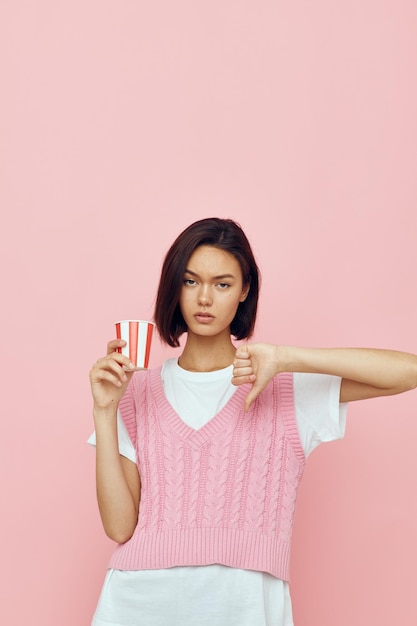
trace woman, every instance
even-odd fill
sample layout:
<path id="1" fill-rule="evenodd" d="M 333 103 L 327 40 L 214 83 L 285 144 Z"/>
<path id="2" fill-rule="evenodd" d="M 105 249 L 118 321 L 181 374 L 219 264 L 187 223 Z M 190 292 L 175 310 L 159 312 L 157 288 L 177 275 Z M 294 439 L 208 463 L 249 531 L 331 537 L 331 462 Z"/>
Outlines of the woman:
<path id="1" fill-rule="evenodd" d="M 115 339 L 108 343 L 107 354 L 96 362 L 90 373 L 94 410 L 98 502 L 105 532 L 117 542 L 93 622 L 94 626 L 203 624 L 221 626 L 293 626 L 288 580 L 291 533 L 297 490 L 308 454 L 320 443 L 343 436 L 347 402 L 402 392 L 417 387 L 417 356 L 408 353 L 366 349 L 312 349 L 266 344 L 242 344 L 236 349 L 232 338 L 245 341 L 254 333 L 260 276 L 250 245 L 240 226 L 231 220 L 211 218 L 197 221 L 182 232 L 168 251 L 163 264 L 154 317 L 160 336 L 169 346 L 178 347 L 181 334 L 187 337 L 179 359 L 169 359 L 159 368 L 134 374 L 128 358 L 115 351 L 125 343 Z"/>

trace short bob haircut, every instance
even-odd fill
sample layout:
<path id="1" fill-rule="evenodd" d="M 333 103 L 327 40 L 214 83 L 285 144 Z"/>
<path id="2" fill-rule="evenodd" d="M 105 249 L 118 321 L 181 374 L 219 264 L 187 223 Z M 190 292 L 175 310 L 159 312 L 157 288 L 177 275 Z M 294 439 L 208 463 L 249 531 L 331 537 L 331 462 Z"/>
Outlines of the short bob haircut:
<path id="1" fill-rule="evenodd" d="M 256 316 L 260 282 L 260 274 L 249 242 L 240 225 L 230 219 L 206 218 L 195 222 L 185 229 L 176 239 L 167 253 L 163 263 L 156 301 L 154 318 L 159 334 L 164 342 L 173 347 L 179 347 L 179 337 L 188 330 L 180 309 L 179 302 L 187 264 L 194 251 L 199 247 L 205 245 L 216 247 L 229 253 L 235 257 L 241 269 L 244 286 L 249 286 L 249 292 L 245 300 L 239 304 L 235 317 L 231 324 L 230 332 L 237 340 L 248 338 L 253 334 Z"/>

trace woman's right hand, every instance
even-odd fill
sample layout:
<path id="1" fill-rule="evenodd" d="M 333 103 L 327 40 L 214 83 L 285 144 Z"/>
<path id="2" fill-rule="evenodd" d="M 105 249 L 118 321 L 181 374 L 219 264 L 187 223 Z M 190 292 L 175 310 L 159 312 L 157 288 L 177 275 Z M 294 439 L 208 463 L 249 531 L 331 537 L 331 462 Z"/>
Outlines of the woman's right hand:
<path id="1" fill-rule="evenodd" d="M 127 343 L 122 340 L 116 339 L 110 341 L 107 345 L 107 355 L 98 359 L 91 369 L 89 375 L 93 399 L 95 409 L 104 410 L 112 409 L 116 408 L 127 387 L 134 372 L 134 365 L 127 357 L 116 351 L 117 348 L 122 347 Z M 126 371 L 123 366 L 129 370 Z"/>

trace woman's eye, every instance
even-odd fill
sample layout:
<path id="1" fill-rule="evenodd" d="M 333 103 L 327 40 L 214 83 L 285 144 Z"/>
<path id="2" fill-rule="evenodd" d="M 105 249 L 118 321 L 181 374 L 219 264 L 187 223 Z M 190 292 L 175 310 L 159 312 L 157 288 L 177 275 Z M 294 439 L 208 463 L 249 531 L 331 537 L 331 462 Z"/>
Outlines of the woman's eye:
<path id="1" fill-rule="evenodd" d="M 191 279 L 184 279 L 184 284 L 189 286 L 193 286 L 195 283 L 196 285 L 195 280 Z"/>
<path id="2" fill-rule="evenodd" d="M 227 283 L 219 283 L 218 286 L 222 289 L 226 289 L 231 286 Z"/>

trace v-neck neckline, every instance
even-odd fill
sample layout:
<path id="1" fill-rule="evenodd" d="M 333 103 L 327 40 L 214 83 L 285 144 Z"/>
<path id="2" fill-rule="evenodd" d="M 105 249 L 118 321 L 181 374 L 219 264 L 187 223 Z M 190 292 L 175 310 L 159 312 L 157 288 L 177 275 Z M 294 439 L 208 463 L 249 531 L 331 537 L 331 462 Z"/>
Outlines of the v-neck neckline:
<path id="1" fill-rule="evenodd" d="M 244 410 L 243 405 L 243 401 L 250 388 L 250 385 L 241 385 L 226 403 L 223 408 L 206 423 L 201 428 L 196 430 L 184 422 L 166 398 L 161 378 L 161 367 L 150 371 L 150 383 L 153 396 L 159 413 L 164 420 L 180 439 L 188 443 L 193 449 L 197 450 L 206 443 L 213 437 L 222 432 L 231 431 L 236 427 L 239 416 Z"/>

